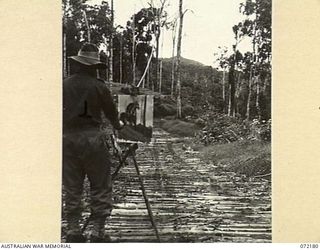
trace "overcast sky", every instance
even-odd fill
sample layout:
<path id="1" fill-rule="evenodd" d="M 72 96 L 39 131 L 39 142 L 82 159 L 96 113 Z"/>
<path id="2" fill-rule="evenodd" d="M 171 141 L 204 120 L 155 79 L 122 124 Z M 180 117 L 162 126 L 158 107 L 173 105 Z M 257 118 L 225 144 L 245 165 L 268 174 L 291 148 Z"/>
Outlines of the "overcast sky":
<path id="1" fill-rule="evenodd" d="M 184 9 L 189 9 L 193 11 L 186 14 L 184 20 L 182 47 L 182 56 L 186 58 L 195 60 L 207 65 L 212 65 L 215 59 L 214 54 L 217 50 L 218 46 L 226 46 L 231 49 L 234 42 L 234 35 L 232 31 L 232 26 L 236 24 L 244 18 L 239 12 L 239 4 L 245 0 L 184 0 Z M 114 0 L 115 19 L 115 23 L 124 26 L 134 12 L 138 12 L 141 8 L 149 6 L 146 4 L 152 0 Z M 172 45 L 171 32 L 167 31 L 164 36 L 162 53 L 163 57 L 171 57 L 172 51 Z M 167 9 L 170 18 L 178 14 L 178 4 L 179 0 L 168 0 L 170 5 Z M 240 50 L 243 52 L 250 50 L 251 46 L 249 40 L 243 40 L 239 46 Z M 91 2 L 99 4 L 102 0 L 91 0 Z M 153 0 L 156 7 L 159 0 Z"/>

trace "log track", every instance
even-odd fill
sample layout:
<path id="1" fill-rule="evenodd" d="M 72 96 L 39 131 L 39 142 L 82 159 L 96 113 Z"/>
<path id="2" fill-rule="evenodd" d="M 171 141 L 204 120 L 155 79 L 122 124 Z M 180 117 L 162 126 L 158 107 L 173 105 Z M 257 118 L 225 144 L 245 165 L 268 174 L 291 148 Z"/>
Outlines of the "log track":
<path id="1" fill-rule="evenodd" d="M 144 182 L 145 187 L 162 242 L 267 242 L 271 242 L 271 188 L 270 181 L 260 178 L 250 178 L 231 172 L 224 171 L 214 165 L 201 162 L 197 152 L 188 149 L 184 150 L 176 142 L 181 138 L 173 138 L 167 133 L 159 129 L 154 130 L 154 143 L 139 146 L 136 157 Z M 107 231 L 110 235 L 113 242 L 158 242 L 150 222 L 138 179 L 132 160 L 128 160 L 129 164 L 122 168 L 119 175 L 114 184 L 114 207 L 112 215 L 107 224 Z M 89 211 L 84 211 L 84 217 L 88 217 Z"/>
<path id="2" fill-rule="evenodd" d="M 180 146 L 175 148 L 175 142 L 180 139 L 171 137 L 168 133 L 161 130 L 154 130 L 155 143 L 148 145 L 142 145 L 137 152 L 137 159 L 162 242 L 271 242 L 271 200 L 270 183 L 263 179 L 249 179 L 231 172 L 215 171 L 215 166 L 201 162 L 195 151 L 182 150 Z M 138 180 L 135 170 L 131 162 L 123 168 L 114 186 L 116 194 L 117 187 L 124 185 L 127 191 L 126 196 L 116 203 L 107 229 L 115 242 L 156 242 L 156 238 L 150 223 Z"/>

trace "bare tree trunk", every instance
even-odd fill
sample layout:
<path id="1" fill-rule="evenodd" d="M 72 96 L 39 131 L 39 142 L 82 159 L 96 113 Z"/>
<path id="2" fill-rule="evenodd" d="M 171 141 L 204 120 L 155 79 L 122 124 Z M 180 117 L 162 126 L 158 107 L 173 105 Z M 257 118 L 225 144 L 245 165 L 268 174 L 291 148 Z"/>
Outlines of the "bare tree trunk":
<path id="1" fill-rule="evenodd" d="M 70 75 L 71 73 L 70 60 L 67 60 L 67 74 Z"/>
<path id="2" fill-rule="evenodd" d="M 172 60 L 171 77 L 171 97 L 173 97 L 174 93 L 175 74 L 176 66 L 175 49 L 176 39 L 176 35 L 177 19 L 175 19 L 172 28 Z"/>
<path id="3" fill-rule="evenodd" d="M 268 76 L 265 76 L 263 83 L 263 88 L 262 91 L 264 95 L 266 92 L 268 81 Z"/>
<path id="4" fill-rule="evenodd" d="M 85 22 L 87 29 L 88 43 L 91 43 L 91 37 L 90 28 L 87 18 L 86 12 L 83 10 L 83 11 Z M 96 73 L 96 75 L 99 79 L 99 71 L 97 68 Z"/>
<path id="5" fill-rule="evenodd" d="M 161 59 L 160 63 L 159 78 L 159 92 L 161 95 L 162 89 L 162 79 L 163 63 L 163 43 L 164 37 L 162 34 L 161 43 Z M 160 23 L 160 20 L 159 21 Z"/>
<path id="6" fill-rule="evenodd" d="M 260 100 L 260 78 L 258 77 L 256 81 L 256 108 L 258 116 L 259 121 L 261 118 Z"/>
<path id="7" fill-rule="evenodd" d="M 107 82 L 109 78 L 109 62 L 107 58 L 106 57 L 106 62 L 104 62 L 108 65 L 107 66 L 105 70 L 105 78 Z M 109 46 L 106 38 L 105 40 L 104 43 L 105 41 L 106 51 L 110 50 L 109 49 Z"/>
<path id="8" fill-rule="evenodd" d="M 235 114 L 234 110 L 235 108 L 235 73 L 235 60 L 230 67 L 229 76 L 229 100 L 228 115 L 230 116 L 234 116 Z"/>
<path id="9" fill-rule="evenodd" d="M 235 100 L 236 98 L 235 105 L 235 115 L 239 114 L 239 109 L 238 105 L 240 93 L 240 86 L 241 78 L 241 74 L 239 71 L 237 75 L 237 80 L 235 94 Z"/>
<path id="10" fill-rule="evenodd" d="M 231 116 L 235 116 L 235 77 L 235 73 L 237 62 L 237 55 L 236 57 L 237 52 L 238 38 L 239 38 L 237 34 L 235 38 L 236 40 L 235 46 L 234 44 L 233 47 L 233 54 L 234 52 L 232 63 L 231 61 L 231 65 L 229 73 L 229 89 L 230 87 L 229 96 L 229 100 L 228 115 Z"/>
<path id="11" fill-rule="evenodd" d="M 148 69 L 147 75 L 147 79 L 146 84 L 147 88 L 150 88 L 150 72 L 151 64 L 150 67 Z"/>
<path id="12" fill-rule="evenodd" d="M 120 44 L 120 59 L 119 61 L 120 65 L 119 70 L 120 70 L 119 74 L 120 74 L 119 78 L 119 82 L 122 83 L 123 66 L 123 61 L 122 63 L 123 57 L 122 59 L 123 55 L 123 38 L 121 33 Z"/>
<path id="13" fill-rule="evenodd" d="M 88 43 L 91 43 L 91 40 L 90 29 L 86 14 L 86 13 L 83 9 L 83 13 L 85 21 L 85 22 L 87 29 Z"/>
<path id="14" fill-rule="evenodd" d="M 172 73 L 171 84 L 171 97 L 173 97 L 174 93 L 174 80 L 175 76 L 174 78 L 175 64 L 175 60 L 173 57 L 172 62 L 172 70 L 171 75 Z"/>
<path id="15" fill-rule="evenodd" d="M 158 35 L 157 33 L 156 40 L 156 57 L 155 64 L 156 70 L 155 81 L 154 86 L 155 84 L 154 88 L 157 89 L 158 85 L 157 87 L 159 79 L 159 43 L 160 45 L 159 40 L 159 38 L 160 30 Z"/>
<path id="16" fill-rule="evenodd" d="M 225 77 L 225 69 L 223 69 L 222 82 L 223 87 L 222 91 L 223 103 L 223 109 L 225 113 L 226 107 L 225 109 L 226 105 L 226 92 Z"/>
<path id="17" fill-rule="evenodd" d="M 253 37 L 253 56 L 252 63 L 250 71 L 249 82 L 249 89 L 247 105 L 246 118 L 248 121 L 250 118 L 250 104 L 252 96 L 252 92 L 253 78 L 255 76 L 255 72 L 256 54 L 256 23 L 254 24 Z"/>
<path id="18" fill-rule="evenodd" d="M 111 0 L 111 30 L 112 30 L 110 34 L 110 49 L 109 66 L 109 81 L 112 82 L 113 82 L 113 35 L 114 19 L 114 13 L 113 4 L 113 0 Z"/>
<path id="19" fill-rule="evenodd" d="M 228 116 L 231 116 L 231 93 L 230 95 L 231 91 L 231 85 L 229 85 L 229 89 L 228 104 L 228 113 L 227 111 Z"/>
<path id="20" fill-rule="evenodd" d="M 179 27 L 178 37 L 177 52 L 177 118 L 181 118 L 182 116 L 181 97 L 181 55 L 182 32 L 183 26 L 183 9 L 182 11 L 183 5 L 183 0 L 179 0 L 179 14 L 180 18 Z"/>
<path id="21" fill-rule="evenodd" d="M 259 41 L 259 39 L 257 42 L 257 13 L 255 13 L 255 19 L 253 37 L 253 55 L 254 57 L 253 64 L 255 68 L 254 75 L 253 75 L 255 83 L 256 83 L 256 99 L 255 103 L 256 109 L 258 116 L 259 121 L 261 119 L 260 104 L 259 100 L 260 94 L 260 78 L 259 73 L 256 68 L 256 63 L 258 66 L 259 62 L 259 59 L 256 53 L 258 51 Z M 258 73 L 257 75 L 256 77 L 256 73 Z"/>
<path id="22" fill-rule="evenodd" d="M 152 89 L 150 90 L 155 91 L 155 87 L 154 89 L 155 86 L 154 79 L 151 78 L 151 82 L 150 80 L 151 88 Z M 153 73 L 152 75 L 152 71 L 153 69 L 150 70 L 151 74 L 151 76 L 152 78 Z M 152 64 L 151 63 L 151 65 L 152 65 Z"/>
<path id="23" fill-rule="evenodd" d="M 247 105 L 246 114 L 246 119 L 249 120 L 250 118 L 250 105 L 252 93 L 252 81 L 253 69 L 251 66 L 249 80 L 248 95 Z"/>
<path id="24" fill-rule="evenodd" d="M 135 16 L 133 16 L 132 29 L 133 32 L 132 37 L 132 68 L 133 80 L 133 84 L 134 86 L 136 81 L 135 77 L 136 79 L 135 72 Z"/>
<path id="25" fill-rule="evenodd" d="M 163 62 L 161 59 L 160 63 L 160 67 L 159 78 L 159 92 L 161 95 L 162 89 L 162 74 L 163 66 Z"/>
<path id="26" fill-rule="evenodd" d="M 83 14 L 84 16 L 85 22 L 87 29 L 88 43 L 91 43 L 91 37 L 90 28 L 87 18 L 86 12 L 83 10 Z M 99 78 L 100 77 L 99 74 L 99 70 L 97 68 L 96 72 L 96 76 Z"/>
<path id="27" fill-rule="evenodd" d="M 156 35 L 156 60 L 155 65 L 156 69 L 155 84 L 155 88 L 156 90 L 158 86 L 159 74 L 159 58 L 160 42 L 159 40 L 161 36 L 161 25 L 162 27 L 161 20 L 162 14 L 167 0 L 164 0 L 160 1 L 161 5 L 155 14 L 157 22 L 157 25 L 153 26 L 158 29 L 154 31 Z M 153 0 L 151 0 L 150 6 L 154 7 Z"/>
<path id="28" fill-rule="evenodd" d="M 155 91 L 153 90 L 157 89 L 158 80 L 159 68 L 158 60 L 159 58 L 159 31 L 156 30 L 156 25 L 157 24 L 153 25 L 153 33 L 156 34 L 156 52 L 155 69 L 155 80 L 152 85 L 152 90 Z M 159 20 L 158 17 L 159 13 L 155 13 L 155 12 L 153 13 L 157 20 Z M 153 0 L 151 0 L 150 6 L 151 5 L 154 9 L 154 4 Z M 158 24 L 159 26 L 159 23 Z"/>
<path id="29" fill-rule="evenodd" d="M 173 40 L 172 56 L 172 62 L 171 77 L 171 94 L 172 98 L 174 94 L 174 87 L 175 77 L 175 73 L 176 59 L 174 55 L 175 40 L 175 36 Z"/>
<path id="30" fill-rule="evenodd" d="M 135 86 L 139 87 L 144 80 L 146 75 L 151 63 L 153 51 L 154 51 L 154 48 L 152 48 L 152 50 L 146 66 L 142 76 L 141 77 L 141 78 L 137 85 Z"/>

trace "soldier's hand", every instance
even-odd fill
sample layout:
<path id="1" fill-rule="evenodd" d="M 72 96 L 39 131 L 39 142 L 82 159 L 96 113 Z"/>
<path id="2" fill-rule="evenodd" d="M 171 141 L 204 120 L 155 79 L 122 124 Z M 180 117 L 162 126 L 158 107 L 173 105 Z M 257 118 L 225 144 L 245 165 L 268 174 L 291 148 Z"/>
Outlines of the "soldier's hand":
<path id="1" fill-rule="evenodd" d="M 121 130 L 124 126 L 125 125 L 123 121 L 120 120 L 118 121 L 114 124 L 113 123 L 113 128 L 117 130 Z"/>
<path id="2" fill-rule="evenodd" d="M 125 125 L 123 121 L 121 119 L 119 122 L 120 125 L 120 129 L 122 129 Z"/>

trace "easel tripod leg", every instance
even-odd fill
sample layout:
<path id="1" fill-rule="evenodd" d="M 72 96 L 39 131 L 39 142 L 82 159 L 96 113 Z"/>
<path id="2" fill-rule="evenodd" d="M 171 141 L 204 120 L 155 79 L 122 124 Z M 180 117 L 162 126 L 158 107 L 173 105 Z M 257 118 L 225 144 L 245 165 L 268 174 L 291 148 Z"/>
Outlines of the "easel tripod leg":
<path id="1" fill-rule="evenodd" d="M 154 229 L 158 242 L 161 242 L 158 230 L 154 219 L 150 204 L 146 194 L 145 188 L 143 183 L 143 179 L 140 173 L 140 172 L 135 156 L 135 152 L 131 150 L 131 153 L 134 164 L 137 174 L 139 178 L 140 183 L 143 195 L 147 208 L 149 217 L 152 225 Z"/>

